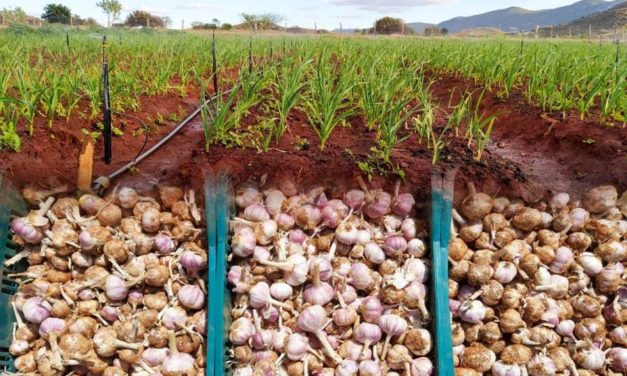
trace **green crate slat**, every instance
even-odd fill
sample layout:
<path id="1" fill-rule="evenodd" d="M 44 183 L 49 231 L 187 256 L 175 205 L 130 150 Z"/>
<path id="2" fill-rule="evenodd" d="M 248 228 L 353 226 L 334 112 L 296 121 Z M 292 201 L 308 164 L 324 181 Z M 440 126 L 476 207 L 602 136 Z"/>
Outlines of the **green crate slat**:
<path id="1" fill-rule="evenodd" d="M 454 371 L 452 351 L 452 336 L 448 292 L 448 241 L 450 234 L 451 207 L 452 201 L 445 192 L 441 175 L 432 175 L 431 210 L 431 246 L 432 298 L 433 330 L 434 328 L 436 372 L 438 376 L 454 376 Z"/>
<path id="2" fill-rule="evenodd" d="M 13 357 L 8 351 L 12 337 L 13 324 L 16 320 L 14 313 L 10 304 L 13 296 L 16 293 L 18 284 L 14 281 L 5 275 L 25 270 L 26 266 L 24 262 L 17 263 L 9 267 L 4 266 L 4 261 L 15 255 L 19 250 L 19 246 L 10 240 L 10 222 L 12 213 L 23 215 L 27 213 L 27 208 L 18 191 L 13 188 L 4 177 L 0 173 L 0 282 L 0 317 L 4 318 L 0 322 L 0 368 L 12 372 L 16 371 L 13 365 Z"/>
<path id="3" fill-rule="evenodd" d="M 216 329 L 214 342 L 216 350 L 214 354 L 214 375 L 226 375 L 230 374 L 230 370 L 226 366 L 226 347 L 227 331 L 230 324 L 230 312 L 231 308 L 230 299 L 230 293 L 227 287 L 226 275 L 227 271 L 228 233 L 229 232 L 228 223 L 230 215 L 229 210 L 229 195 L 228 180 L 226 176 L 222 176 L 218 180 L 216 188 L 217 191 L 215 204 L 216 208 L 216 229 L 217 233 L 216 254 L 215 289 L 217 293 L 214 312 L 215 325 Z"/>
<path id="4" fill-rule="evenodd" d="M 216 348 L 214 341 L 216 329 L 212 315 L 215 302 L 216 289 L 214 289 L 215 283 L 216 260 L 215 262 L 217 237 L 216 229 L 215 196 L 216 192 L 215 187 L 215 181 L 212 176 L 208 176 L 205 181 L 204 191 L 205 199 L 205 211 L 207 238 L 207 298 L 207 339 L 205 376 L 212 376 L 215 374 L 213 358 Z"/>

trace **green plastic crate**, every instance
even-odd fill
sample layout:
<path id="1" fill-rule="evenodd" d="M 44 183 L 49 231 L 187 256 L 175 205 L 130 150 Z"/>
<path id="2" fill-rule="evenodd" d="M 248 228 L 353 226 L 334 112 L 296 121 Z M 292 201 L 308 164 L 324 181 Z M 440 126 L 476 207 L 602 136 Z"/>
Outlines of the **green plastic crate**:
<path id="1" fill-rule="evenodd" d="M 207 357 L 207 375 L 231 375 L 232 371 L 226 366 L 227 338 L 227 331 L 230 324 L 230 313 L 232 305 L 231 295 L 226 282 L 228 245 L 228 221 L 234 209 L 226 175 L 217 179 L 207 178 L 205 188 L 205 197 L 209 246 L 209 281 L 210 285 L 208 301 L 210 306 Z M 432 179 L 431 212 L 431 253 L 433 292 L 430 297 L 433 325 L 432 331 L 435 341 L 434 365 L 438 376 L 450 376 L 454 374 L 450 312 L 448 302 L 448 248 L 452 208 L 453 172 L 445 176 L 433 174 Z"/>
<path id="2" fill-rule="evenodd" d="M 207 178 L 205 186 L 205 210 L 207 226 L 208 252 L 207 347 L 206 376 L 231 375 L 231 370 L 226 366 L 227 331 L 230 324 L 231 296 L 227 284 L 228 222 L 233 210 L 227 176 L 222 176 L 217 179 L 211 177 Z M 447 257 L 452 205 L 452 180 L 449 175 L 445 178 L 438 176 L 432 177 L 431 216 L 431 252 L 433 293 L 431 297 L 434 328 L 433 331 L 436 345 L 434 357 L 437 375 L 448 376 L 454 373 L 452 357 L 450 314 L 448 306 L 448 261 Z M 0 317 L 7 318 L 0 321 L 0 367 L 14 372 L 13 358 L 8 351 L 15 317 L 9 303 L 17 288 L 17 283 L 5 275 L 21 271 L 27 267 L 23 261 L 10 267 L 0 267 Z M 11 241 L 9 228 L 11 215 L 24 215 L 27 211 L 26 205 L 16 190 L 0 176 L 0 260 L 4 261 L 19 252 L 19 247 Z"/>
<path id="3" fill-rule="evenodd" d="M 26 269 L 26 262 L 17 263 L 9 267 L 4 266 L 4 261 L 9 259 L 14 256 L 20 251 L 20 247 L 11 241 L 9 228 L 11 219 L 11 215 L 25 215 L 27 211 L 26 205 L 17 190 L 14 189 L 4 177 L 0 173 L 0 261 L 2 264 L 0 268 L 0 316 L 3 320 L 0 320 L 0 368 L 10 371 L 15 371 L 13 364 L 13 356 L 8 352 L 12 337 L 13 325 L 16 319 L 10 303 L 13 296 L 17 292 L 18 283 L 6 276 L 9 274 L 19 272 Z"/>

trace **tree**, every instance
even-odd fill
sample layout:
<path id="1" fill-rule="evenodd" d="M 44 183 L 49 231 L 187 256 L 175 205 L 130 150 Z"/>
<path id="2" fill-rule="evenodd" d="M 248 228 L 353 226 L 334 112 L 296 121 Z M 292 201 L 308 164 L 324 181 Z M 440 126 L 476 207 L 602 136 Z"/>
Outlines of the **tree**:
<path id="1" fill-rule="evenodd" d="M 153 15 L 145 11 L 138 10 L 129 14 L 126 19 L 125 24 L 126 26 L 135 27 L 141 26 L 155 28 L 165 28 L 165 23 L 162 18 Z"/>
<path id="2" fill-rule="evenodd" d="M 385 35 L 402 33 L 404 30 L 404 25 L 402 20 L 398 18 L 384 17 L 375 21 L 375 29 L 378 34 L 387 34 Z"/>
<path id="3" fill-rule="evenodd" d="M 74 25 L 85 26 L 93 27 L 100 26 L 97 21 L 93 18 L 90 17 L 86 19 L 84 19 L 78 15 L 74 15 L 73 17 L 73 21 Z"/>
<path id="4" fill-rule="evenodd" d="M 229 23 L 223 23 L 221 27 L 224 30 L 231 30 L 233 27 L 233 25 Z"/>
<path id="5" fill-rule="evenodd" d="M 440 31 L 441 35 L 445 36 L 448 35 L 449 31 L 445 26 L 444 28 L 440 29 Z"/>
<path id="6" fill-rule="evenodd" d="M 162 17 L 162 19 L 166 27 L 170 27 L 172 24 L 172 20 L 169 16 L 166 16 Z"/>
<path id="7" fill-rule="evenodd" d="M 61 4 L 49 4 L 44 7 L 44 12 L 41 17 L 43 19 L 51 23 L 70 24 L 72 15 L 71 11 L 68 7 Z"/>
<path id="8" fill-rule="evenodd" d="M 110 28 L 112 24 L 119 16 L 122 9 L 121 3 L 117 0 L 102 0 L 96 4 L 99 7 L 107 14 L 107 27 Z"/>
<path id="9" fill-rule="evenodd" d="M 0 12 L 0 17 L 3 24 L 18 23 L 26 23 L 28 17 L 25 12 L 21 7 L 16 7 L 12 9 L 10 8 L 3 8 Z"/>
<path id="10" fill-rule="evenodd" d="M 243 13 L 241 15 L 245 25 L 249 28 L 256 28 L 262 30 L 266 30 L 286 19 L 282 16 L 277 14 L 272 13 L 258 14 L 260 15 Z"/>
<path id="11" fill-rule="evenodd" d="M 193 30 L 213 30 L 217 29 L 217 28 L 216 24 L 212 23 L 205 23 L 197 21 L 193 21 L 191 25 Z"/>
<path id="12" fill-rule="evenodd" d="M 218 27 L 220 27 L 220 22 L 217 18 L 213 18 L 212 21 L 212 23 L 216 25 Z"/>
<path id="13" fill-rule="evenodd" d="M 426 36 L 436 36 L 440 35 L 440 29 L 439 29 L 435 26 L 431 26 L 426 28 L 425 27 L 424 34 Z"/>
<path id="14" fill-rule="evenodd" d="M 277 14 L 271 13 L 261 14 L 260 19 L 259 26 L 262 30 L 266 30 L 277 24 L 281 22 L 285 19 L 285 17 Z"/>

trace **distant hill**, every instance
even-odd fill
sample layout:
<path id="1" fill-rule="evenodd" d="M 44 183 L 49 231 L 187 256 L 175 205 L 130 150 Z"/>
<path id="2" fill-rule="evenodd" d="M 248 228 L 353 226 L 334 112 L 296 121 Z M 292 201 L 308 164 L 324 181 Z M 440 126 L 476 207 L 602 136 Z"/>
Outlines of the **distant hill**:
<path id="1" fill-rule="evenodd" d="M 611 1 L 597 0 L 582 0 L 570 5 L 552 9 L 533 11 L 518 7 L 512 7 L 467 17 L 457 17 L 439 24 L 438 27 L 442 28 L 446 27 L 450 32 L 457 32 L 467 29 L 486 27 L 490 27 L 499 28 L 506 32 L 513 32 L 534 29 L 536 25 L 545 26 L 564 24 L 610 9 L 626 2 L 626 0 L 615 0 Z"/>
<path id="2" fill-rule="evenodd" d="M 590 15 L 565 24 L 553 26 L 553 31 L 554 35 L 570 35 L 570 33 L 575 36 L 584 36 L 588 35 L 591 26 L 594 35 L 613 33 L 614 24 L 619 27 L 619 33 L 621 27 L 627 26 L 627 1 L 626 1 L 607 10 Z M 550 28 L 543 28 L 539 30 L 540 36 L 546 36 L 550 34 Z"/>
<path id="3" fill-rule="evenodd" d="M 405 35 L 417 33 L 421 33 L 427 28 L 436 25 L 427 23 L 417 22 L 411 23 L 405 23 Z M 348 33 L 365 32 L 372 33 L 372 27 L 367 28 L 362 28 L 364 29 L 356 28 L 348 28 L 350 29 L 343 28 L 342 30 L 335 28 L 337 29 L 331 30 L 335 33 Z"/>
<path id="4" fill-rule="evenodd" d="M 295 26 L 288 27 L 286 30 L 284 26 L 272 24 L 263 30 L 258 31 L 270 31 L 285 32 L 299 34 L 325 34 L 330 32 L 324 29 L 319 29 L 317 30 Z M 241 30 L 252 31 L 254 28 L 254 26 L 248 23 L 242 23 L 232 26 L 236 30 Z"/>
<path id="5" fill-rule="evenodd" d="M 406 27 L 407 26 L 411 28 L 418 33 L 420 33 L 424 32 L 424 30 L 430 27 L 435 26 L 434 24 L 419 22 L 413 22 L 411 23 L 406 23 Z"/>
<path id="6" fill-rule="evenodd" d="M 493 37 L 502 36 L 504 33 L 496 28 L 488 27 L 483 28 L 465 29 L 465 30 L 456 34 L 458 36 L 472 38 Z"/>
<path id="7" fill-rule="evenodd" d="M 359 30 L 361 30 L 362 29 L 350 28 L 344 28 L 340 30 L 339 28 L 335 28 L 337 29 L 333 29 L 332 32 L 337 33 L 345 33 L 347 34 L 354 33 Z"/>

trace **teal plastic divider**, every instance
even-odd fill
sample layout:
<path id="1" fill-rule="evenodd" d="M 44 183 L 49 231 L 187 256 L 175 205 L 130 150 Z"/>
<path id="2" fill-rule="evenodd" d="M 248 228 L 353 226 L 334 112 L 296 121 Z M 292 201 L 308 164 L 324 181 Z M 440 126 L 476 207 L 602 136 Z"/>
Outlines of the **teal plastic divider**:
<path id="1" fill-rule="evenodd" d="M 217 242 L 216 221 L 216 209 L 215 205 L 216 199 L 216 194 L 215 179 L 210 175 L 205 178 L 204 192 L 205 200 L 205 211 L 207 238 L 207 328 L 206 359 L 205 376 L 215 376 L 214 357 L 216 351 L 216 347 L 214 342 L 216 329 L 212 316 L 214 303 L 216 298 L 215 282 L 216 264 L 216 246 Z"/>
<path id="2" fill-rule="evenodd" d="M 451 322 L 448 293 L 448 246 L 450 235 L 450 227 L 452 204 L 452 195 L 446 190 L 442 176 L 437 173 L 433 173 L 431 181 L 431 268 L 433 290 L 431 299 L 432 303 L 433 327 L 435 343 L 435 362 L 437 376 L 450 376 L 454 375 Z"/>
<path id="3" fill-rule="evenodd" d="M 227 175 L 223 175 L 218 178 L 216 185 L 216 198 L 215 202 L 216 212 L 216 231 L 217 231 L 215 280 L 212 289 L 216 290 L 216 298 L 214 302 L 214 310 L 213 314 L 215 329 L 216 327 L 214 342 L 215 347 L 214 360 L 214 375 L 231 375 L 231 370 L 226 367 L 226 343 L 228 327 L 230 326 L 231 299 L 226 280 L 227 268 L 228 239 L 230 211 L 231 206 L 229 192 L 229 183 Z"/>

